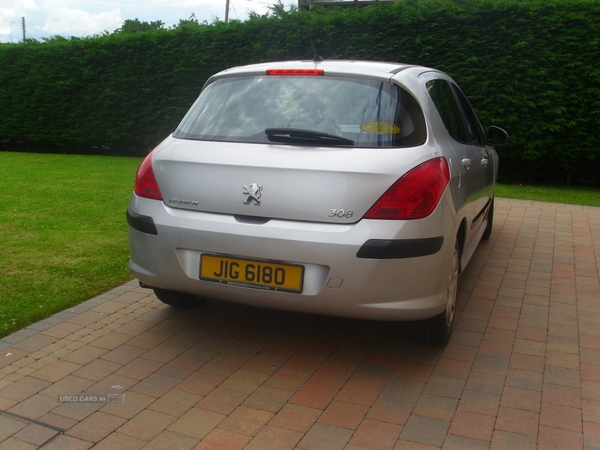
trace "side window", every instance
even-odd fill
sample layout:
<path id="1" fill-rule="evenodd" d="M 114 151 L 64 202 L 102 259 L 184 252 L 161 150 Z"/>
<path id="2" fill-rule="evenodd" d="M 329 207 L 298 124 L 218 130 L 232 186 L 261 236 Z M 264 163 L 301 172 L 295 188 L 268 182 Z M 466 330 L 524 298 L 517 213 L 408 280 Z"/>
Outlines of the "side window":
<path id="1" fill-rule="evenodd" d="M 479 145 L 483 146 L 486 142 L 485 138 L 485 134 L 475 113 L 468 101 L 458 86 L 457 87 L 454 83 L 453 86 L 465 115 L 470 134 L 470 142 L 475 145 Z"/>
<path id="2" fill-rule="evenodd" d="M 451 137 L 457 141 L 464 142 L 468 139 L 461 113 L 449 84 L 444 80 L 438 79 L 427 82 L 426 86 L 431 97 L 443 121 L 443 122 Z"/>

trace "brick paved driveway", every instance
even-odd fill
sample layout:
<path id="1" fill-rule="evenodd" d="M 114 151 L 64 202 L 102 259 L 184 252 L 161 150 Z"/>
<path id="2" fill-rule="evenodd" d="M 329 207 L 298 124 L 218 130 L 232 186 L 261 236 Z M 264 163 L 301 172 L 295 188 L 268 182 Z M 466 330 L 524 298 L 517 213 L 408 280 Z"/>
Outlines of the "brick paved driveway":
<path id="1" fill-rule="evenodd" d="M 482 244 L 460 282 L 459 317 L 456 331 L 447 347 L 420 346 L 409 339 L 405 324 L 370 322 L 262 310 L 216 302 L 183 313 L 160 303 L 152 294 L 132 282 L 0 340 L 0 449 L 159 449 L 430 449 L 600 448 L 600 209 L 497 199 L 494 230 L 490 240 Z M 58 401 L 64 395 L 88 394 L 91 401 L 80 403 Z M 105 402 L 108 393 L 115 401 Z"/>

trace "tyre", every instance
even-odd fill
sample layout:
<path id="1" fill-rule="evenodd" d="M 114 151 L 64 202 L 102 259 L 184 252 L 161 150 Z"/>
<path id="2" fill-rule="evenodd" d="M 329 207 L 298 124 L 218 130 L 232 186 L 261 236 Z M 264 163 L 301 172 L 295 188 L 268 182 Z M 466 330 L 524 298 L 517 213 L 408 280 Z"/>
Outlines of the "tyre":
<path id="1" fill-rule="evenodd" d="M 153 288 L 153 290 L 158 299 L 164 303 L 175 307 L 182 308 L 189 308 L 198 304 L 200 300 L 197 296 L 190 294 L 169 290 L 157 288 Z"/>
<path id="2" fill-rule="evenodd" d="M 490 206 L 489 211 L 487 217 L 487 224 L 484 232 L 482 236 L 482 239 L 487 240 L 491 235 L 493 226 L 494 208 L 494 197 L 492 197 Z"/>
<path id="3" fill-rule="evenodd" d="M 440 314 L 429 319 L 419 321 L 414 323 L 414 328 L 416 337 L 421 343 L 433 345 L 443 345 L 447 343 L 453 331 L 458 289 L 458 279 L 460 272 L 460 252 L 457 243 L 453 251 L 452 269 L 448 281 L 446 306 L 445 311 Z"/>

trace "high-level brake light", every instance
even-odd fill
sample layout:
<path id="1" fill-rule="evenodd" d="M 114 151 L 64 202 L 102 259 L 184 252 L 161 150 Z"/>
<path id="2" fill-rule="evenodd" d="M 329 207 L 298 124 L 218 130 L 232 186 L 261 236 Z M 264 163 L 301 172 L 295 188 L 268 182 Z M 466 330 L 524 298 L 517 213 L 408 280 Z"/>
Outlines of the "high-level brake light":
<path id="1" fill-rule="evenodd" d="M 266 72 L 267 75 L 288 76 L 324 76 L 324 70 L 320 69 L 268 69 Z"/>

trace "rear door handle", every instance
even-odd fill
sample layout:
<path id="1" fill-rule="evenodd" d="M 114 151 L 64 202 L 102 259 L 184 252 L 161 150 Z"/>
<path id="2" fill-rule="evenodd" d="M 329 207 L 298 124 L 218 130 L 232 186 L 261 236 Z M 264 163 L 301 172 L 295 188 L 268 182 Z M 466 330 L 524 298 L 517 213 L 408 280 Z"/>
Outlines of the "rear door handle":
<path id="1" fill-rule="evenodd" d="M 471 159 L 467 158 L 465 158 L 461 160 L 462 165 L 468 169 L 470 168 L 471 164 Z"/>
<path id="2" fill-rule="evenodd" d="M 482 158 L 481 160 L 481 164 L 486 167 L 487 167 L 488 163 L 489 165 L 489 160 L 486 158 Z"/>

